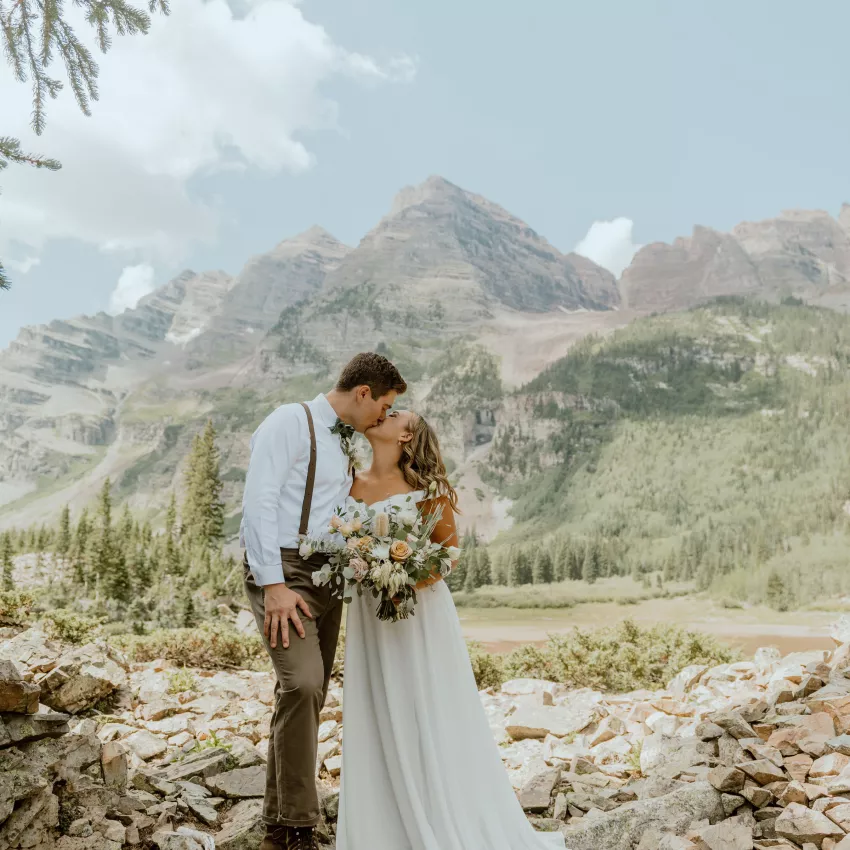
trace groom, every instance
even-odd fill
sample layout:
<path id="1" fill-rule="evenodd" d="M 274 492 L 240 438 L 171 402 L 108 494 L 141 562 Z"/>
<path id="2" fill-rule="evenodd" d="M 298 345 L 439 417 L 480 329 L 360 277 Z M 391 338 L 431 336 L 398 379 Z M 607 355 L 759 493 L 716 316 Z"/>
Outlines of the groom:
<path id="1" fill-rule="evenodd" d="M 350 453 L 352 436 L 382 422 L 398 394 L 406 392 L 406 385 L 395 366 L 381 354 L 365 353 L 357 355 L 343 370 L 334 389 L 306 403 L 283 405 L 270 414 L 253 434 L 244 494 L 240 540 L 245 549 L 244 576 L 246 591 L 276 673 L 275 704 L 271 722 L 263 819 L 268 830 L 259 850 L 314 850 L 317 846 L 313 828 L 321 821 L 315 778 L 319 716 L 325 700 L 335 654 L 342 612 L 342 601 L 331 596 L 329 587 L 315 587 L 310 575 L 324 564 L 320 554 L 303 561 L 297 553 L 300 535 L 324 532 L 335 509 L 346 499 L 352 483 Z"/>

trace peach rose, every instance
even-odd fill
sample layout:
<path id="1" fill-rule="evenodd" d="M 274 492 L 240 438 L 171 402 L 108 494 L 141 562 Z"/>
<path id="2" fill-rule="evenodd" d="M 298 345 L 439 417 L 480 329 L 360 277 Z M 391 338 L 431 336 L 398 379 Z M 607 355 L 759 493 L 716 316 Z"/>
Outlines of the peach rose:
<path id="1" fill-rule="evenodd" d="M 397 562 L 405 561 L 407 559 L 412 555 L 412 549 L 408 543 L 404 541 L 397 540 L 392 543 L 390 550 L 390 555 L 391 559 Z"/>
<path id="2" fill-rule="evenodd" d="M 373 542 L 373 538 L 369 536 L 365 536 L 357 540 L 356 548 L 362 551 L 367 551 L 371 546 Z"/>
<path id="3" fill-rule="evenodd" d="M 333 515 L 330 520 L 330 527 L 336 530 L 340 528 L 344 521 L 337 515 Z"/>
<path id="4" fill-rule="evenodd" d="M 351 521 L 351 525 L 352 529 L 355 533 L 360 531 L 362 527 L 362 521 L 358 518 L 356 518 Z"/>

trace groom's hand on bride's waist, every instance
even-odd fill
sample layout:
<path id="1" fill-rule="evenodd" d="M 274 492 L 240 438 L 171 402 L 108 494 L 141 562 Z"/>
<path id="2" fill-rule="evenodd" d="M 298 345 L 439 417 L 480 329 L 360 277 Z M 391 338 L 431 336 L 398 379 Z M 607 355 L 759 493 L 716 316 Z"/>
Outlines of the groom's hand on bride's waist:
<path id="1" fill-rule="evenodd" d="M 305 637 L 304 629 L 299 614 L 299 609 L 309 619 L 313 619 L 308 605 L 301 595 L 288 588 L 285 583 L 271 584 L 264 587 L 264 606 L 265 610 L 264 633 L 272 648 L 276 648 L 279 633 L 283 648 L 289 648 L 289 622 L 291 621 L 296 631 L 301 638 Z"/>

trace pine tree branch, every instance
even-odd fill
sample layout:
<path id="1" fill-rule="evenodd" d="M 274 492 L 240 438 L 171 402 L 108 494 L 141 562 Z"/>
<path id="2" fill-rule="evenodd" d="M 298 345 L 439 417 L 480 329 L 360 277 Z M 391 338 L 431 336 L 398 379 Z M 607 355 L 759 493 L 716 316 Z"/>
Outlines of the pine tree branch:
<path id="1" fill-rule="evenodd" d="M 99 69 L 88 47 L 82 43 L 64 17 L 63 0 L 4 0 L 0 0 L 0 34 L 6 58 L 19 82 L 31 81 L 33 95 L 32 127 L 37 134 L 42 134 L 45 125 L 47 100 L 57 96 L 64 84 L 47 72 L 56 54 L 61 55 L 67 78 L 80 109 L 89 115 L 91 102 L 98 99 L 97 81 Z M 147 0 L 148 10 L 131 5 L 124 0 L 74 0 L 75 4 L 85 10 L 87 23 L 93 28 L 98 49 L 104 53 L 112 46 L 112 33 L 120 35 L 147 34 L 151 24 L 151 13 L 170 14 L 169 0 Z"/>
<path id="2" fill-rule="evenodd" d="M 24 153 L 21 148 L 19 140 L 11 137 L 0 136 L 0 171 L 4 170 L 10 163 L 29 165 L 36 168 L 41 168 L 49 170 L 59 170 L 62 166 L 57 160 L 37 155 Z M 0 260 L 0 290 L 7 290 L 11 288 L 11 282 Z"/>

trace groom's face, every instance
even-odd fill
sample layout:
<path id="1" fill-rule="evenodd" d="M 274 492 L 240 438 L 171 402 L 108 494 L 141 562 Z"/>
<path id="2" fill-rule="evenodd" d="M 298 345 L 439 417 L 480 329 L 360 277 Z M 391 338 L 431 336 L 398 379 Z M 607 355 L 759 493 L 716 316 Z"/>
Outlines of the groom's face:
<path id="1" fill-rule="evenodd" d="M 355 421 L 351 423 L 355 430 L 364 434 L 368 429 L 382 423 L 387 413 L 396 400 L 397 392 L 393 390 L 377 399 L 373 398 L 371 391 L 368 387 L 363 387 L 358 390 Z"/>

